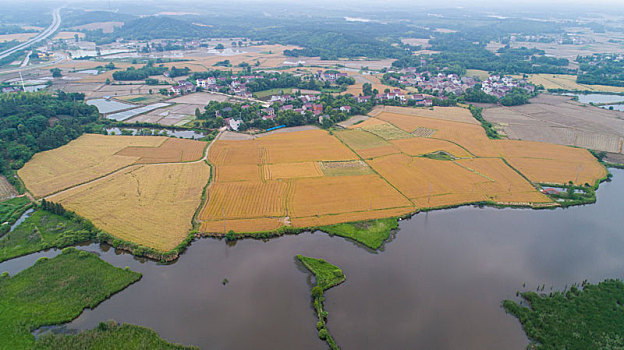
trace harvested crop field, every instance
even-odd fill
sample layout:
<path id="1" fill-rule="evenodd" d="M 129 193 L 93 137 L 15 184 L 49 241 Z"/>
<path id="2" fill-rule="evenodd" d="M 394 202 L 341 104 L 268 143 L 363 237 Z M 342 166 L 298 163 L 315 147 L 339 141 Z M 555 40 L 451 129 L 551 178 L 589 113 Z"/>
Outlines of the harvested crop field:
<path id="1" fill-rule="evenodd" d="M 276 226 L 291 225 L 291 220 L 309 216 L 320 217 L 348 213 L 353 217 L 365 219 L 370 216 L 366 211 L 408 206 L 413 211 L 412 204 L 380 177 L 374 174 L 368 165 L 362 161 L 336 138 L 321 130 L 309 130 L 291 133 L 270 135 L 251 140 L 233 141 L 215 141 L 209 152 L 209 159 L 215 166 L 216 179 L 208 188 L 208 200 L 200 215 L 201 227 L 208 232 L 223 232 L 223 219 L 226 223 L 226 228 L 246 232 L 250 229 L 250 223 L 258 221 L 259 228 L 255 231 L 263 231 Z M 257 166 L 263 169 L 262 179 L 255 177 Z M 241 173 L 253 175 L 241 177 Z"/>
<path id="2" fill-rule="evenodd" d="M 488 108 L 483 111 L 483 116 L 500 129 L 511 139 L 527 140 L 575 146 L 614 153 L 623 153 L 624 135 L 624 112 L 611 111 L 596 107 L 583 105 L 566 96 L 542 95 L 532 99 L 530 104 L 511 107 L 498 107 Z"/>
<path id="3" fill-rule="evenodd" d="M 168 138 L 160 137 L 113 136 L 86 134 L 62 147 L 36 154 L 18 173 L 30 192 L 36 197 L 42 197 L 56 192 L 94 179 L 103 176 L 121 168 L 135 163 L 140 157 L 134 156 L 115 155 L 126 147 L 158 147 Z"/>
<path id="4" fill-rule="evenodd" d="M 138 157 L 137 164 L 158 163 L 184 162 L 195 161 L 202 158 L 207 143 L 188 139 L 167 138 L 162 144 L 157 147 L 151 147 L 129 146 L 114 154 L 119 156 Z"/>
<path id="5" fill-rule="evenodd" d="M 382 112 L 351 129 L 330 132 L 318 129 L 279 133 L 241 140 L 214 140 L 206 157 L 212 165 L 213 182 L 207 187 L 205 204 L 199 209 L 203 189 L 212 172 L 201 159 L 205 151 L 203 142 L 155 137 L 86 135 L 61 148 L 36 155 L 20 172 L 28 189 L 39 196 L 56 193 L 48 198 L 93 221 L 95 225 L 117 237 L 162 250 L 170 250 L 188 234 L 196 210 L 200 230 L 205 233 L 223 234 L 231 230 L 241 233 L 264 232 L 286 227 L 300 228 L 404 215 L 418 210 L 481 202 L 531 206 L 558 205 L 538 191 L 536 183 L 593 183 L 606 175 L 606 171 L 587 150 L 543 143 L 508 140 L 489 140 L 480 124 L 449 119 L 462 119 L 463 112 L 455 108 L 448 109 L 436 108 L 426 116 Z M 410 133 L 421 130 L 420 138 Z"/>
<path id="6" fill-rule="evenodd" d="M 434 208 L 481 202 L 528 206 L 557 205 L 551 199 L 541 193 L 535 183 L 549 182 L 564 184 L 571 180 L 580 183 L 592 183 L 605 176 L 606 171 L 586 150 L 541 143 L 488 139 L 482 127 L 475 121 L 466 119 L 470 112 L 460 108 L 438 108 L 407 113 L 381 111 L 374 116 L 345 130 L 334 131 L 334 136 L 320 130 L 305 131 L 240 141 L 215 141 L 208 158 L 216 167 L 216 180 L 208 189 L 209 200 L 200 216 L 203 232 L 222 233 L 224 219 L 227 229 L 248 233 L 254 223 L 258 223 L 258 231 L 265 231 L 275 227 L 306 227 L 402 215 L 424 208 Z M 263 172 L 259 179 L 256 167 L 261 167 Z M 221 177 L 220 168 L 231 174 Z M 441 153 L 452 155 L 435 157 L 431 154 Z M 568 177 L 578 174 L 578 179 Z"/>
<path id="7" fill-rule="evenodd" d="M 209 178 L 209 167 L 203 162 L 192 163 L 141 165 L 132 166 L 113 175 L 50 197 L 49 200 L 60 203 L 67 209 L 87 218 L 100 228 L 116 237 L 163 251 L 170 250 L 179 244 L 187 235 L 190 229 L 193 215 L 201 201 L 202 191 Z"/>

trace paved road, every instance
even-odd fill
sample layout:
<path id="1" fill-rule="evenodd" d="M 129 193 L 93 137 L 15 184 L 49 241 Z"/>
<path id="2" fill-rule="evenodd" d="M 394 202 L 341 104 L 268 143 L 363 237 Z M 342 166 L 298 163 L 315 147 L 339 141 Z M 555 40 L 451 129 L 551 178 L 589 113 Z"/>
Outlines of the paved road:
<path id="1" fill-rule="evenodd" d="M 46 39 L 52 35 L 57 31 L 61 24 L 60 8 L 56 8 L 53 13 L 53 21 L 51 25 L 41 33 L 25 42 L 18 45 L 10 49 L 0 52 L 0 59 L 4 58 L 16 52 L 26 48 L 36 43 Z"/>

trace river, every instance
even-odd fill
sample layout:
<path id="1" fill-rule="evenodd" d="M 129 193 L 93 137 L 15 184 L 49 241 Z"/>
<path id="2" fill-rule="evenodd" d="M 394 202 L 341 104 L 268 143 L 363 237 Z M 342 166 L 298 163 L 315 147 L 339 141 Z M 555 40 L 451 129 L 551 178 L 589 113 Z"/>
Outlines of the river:
<path id="1" fill-rule="evenodd" d="M 624 274 L 624 219 L 621 214 L 624 195 L 624 171 L 612 169 L 615 181 L 601 184 L 596 204 L 562 209 L 544 210 L 465 207 L 419 214 L 400 223 L 400 229 L 382 252 L 373 253 L 347 240 L 317 232 L 277 238 L 267 241 L 243 240 L 230 247 L 223 241 L 205 238 L 194 242 L 175 264 L 165 265 L 137 260 L 130 255 L 92 245 L 81 248 L 98 252 L 102 258 L 120 267 L 127 266 L 144 274 L 142 279 L 67 325 L 68 330 L 94 328 L 98 322 L 112 319 L 153 328 L 167 340 L 209 349 L 325 349 L 326 345 L 318 339 L 315 328 L 316 320 L 310 301 L 311 282 L 306 272 L 294 260 L 296 254 L 322 258 L 342 268 L 347 277 L 346 282 L 326 292 L 326 309 L 329 313 L 328 328 L 342 349 L 525 349 L 528 342 L 517 320 L 500 307 L 502 299 L 515 299 L 516 290 L 533 290 L 545 283 L 547 293 L 551 287 L 559 289 L 584 280 L 595 282 L 608 278 L 622 278 Z M 230 281 L 225 286 L 221 282 L 225 277 Z"/>

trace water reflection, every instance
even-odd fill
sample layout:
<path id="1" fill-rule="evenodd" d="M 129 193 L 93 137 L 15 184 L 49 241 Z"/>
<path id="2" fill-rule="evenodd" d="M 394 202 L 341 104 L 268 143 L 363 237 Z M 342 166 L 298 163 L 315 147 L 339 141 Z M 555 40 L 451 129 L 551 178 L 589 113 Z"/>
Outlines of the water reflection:
<path id="1" fill-rule="evenodd" d="M 600 186 L 597 204 L 555 210 L 505 209 L 466 207 L 420 214 L 400 222 L 400 230 L 382 253 L 373 254 L 343 239 L 320 233 L 305 233 L 277 238 L 269 241 L 245 240 L 229 247 L 224 241 L 205 239 L 194 242 L 176 264 L 167 265 L 138 261 L 126 254 L 90 246 L 83 249 L 98 250 L 102 258 L 120 267 L 128 266 L 144 274 L 142 280 L 71 322 L 67 329 L 87 329 L 109 319 L 152 327 L 165 339 L 209 349 L 325 349 L 314 328 L 316 321 L 309 299 L 310 279 L 292 260 L 296 253 L 322 258 L 342 268 L 347 277 L 346 282 L 326 292 L 329 330 L 343 349 L 524 349 L 527 341 L 516 319 L 506 314 L 500 305 L 504 298 L 515 298 L 516 290 L 533 289 L 543 284 L 559 288 L 585 280 L 595 282 L 608 278 L 622 278 L 624 269 L 624 220 L 621 215 L 624 190 L 624 170 L 613 170 L 615 181 Z M 230 281 L 225 286 L 221 282 L 225 277 Z"/>

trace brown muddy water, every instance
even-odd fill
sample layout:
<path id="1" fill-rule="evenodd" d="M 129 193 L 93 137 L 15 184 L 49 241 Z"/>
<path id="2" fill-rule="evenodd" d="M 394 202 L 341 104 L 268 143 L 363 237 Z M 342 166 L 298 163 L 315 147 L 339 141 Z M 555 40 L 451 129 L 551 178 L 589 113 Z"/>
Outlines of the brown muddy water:
<path id="1" fill-rule="evenodd" d="M 318 339 L 315 329 L 316 319 L 308 297 L 312 279 L 294 260 L 296 254 L 322 258 L 342 268 L 348 278 L 346 282 L 326 292 L 329 330 L 343 349 L 524 349 L 528 342 L 515 318 L 506 314 L 500 305 L 503 299 L 514 298 L 517 290 L 533 290 L 545 283 L 546 291 L 586 280 L 597 282 L 607 278 L 624 278 L 624 170 L 612 170 L 614 181 L 600 185 L 597 204 L 554 210 L 507 209 L 467 207 L 419 214 L 400 223 L 400 229 L 382 252 L 374 253 L 346 240 L 317 232 L 277 238 L 267 241 L 243 240 L 230 247 L 223 241 L 208 239 L 196 240 L 176 264 L 164 265 L 138 260 L 129 255 L 101 249 L 96 244 L 80 248 L 100 253 L 102 258 L 120 267 L 127 266 L 144 274 L 143 279 L 66 325 L 66 329 L 89 329 L 108 319 L 150 327 L 169 341 L 211 349 L 326 349 L 326 345 Z M 36 256 L 29 256 L 0 264 L 0 271 L 10 270 L 12 274 L 31 264 Z M 230 283 L 221 285 L 225 277 Z"/>

